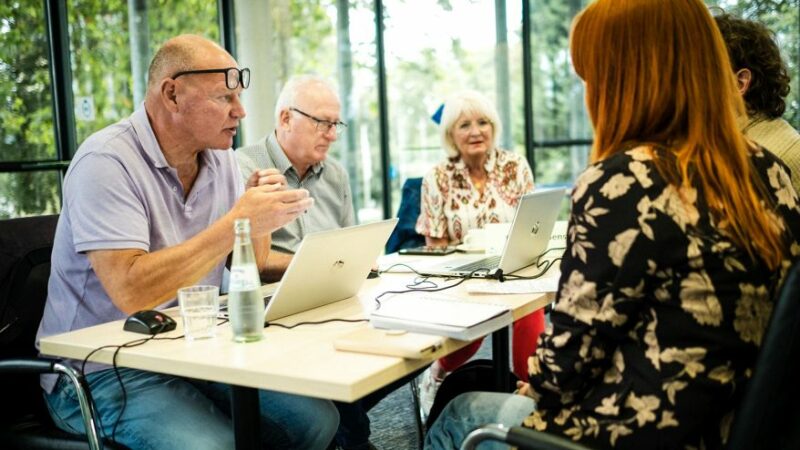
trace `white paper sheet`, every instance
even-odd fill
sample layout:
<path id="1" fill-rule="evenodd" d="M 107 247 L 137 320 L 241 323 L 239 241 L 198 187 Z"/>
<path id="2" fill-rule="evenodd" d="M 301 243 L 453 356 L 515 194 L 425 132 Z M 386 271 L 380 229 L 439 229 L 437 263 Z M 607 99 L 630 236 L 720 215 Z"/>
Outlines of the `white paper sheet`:
<path id="1" fill-rule="evenodd" d="M 475 283 L 468 286 L 467 289 L 470 294 L 513 294 L 536 293 L 543 293 L 556 292 L 558 288 L 558 276 L 549 276 L 549 277 L 531 280 L 507 280 L 503 282 L 494 281 L 488 282 Z"/>

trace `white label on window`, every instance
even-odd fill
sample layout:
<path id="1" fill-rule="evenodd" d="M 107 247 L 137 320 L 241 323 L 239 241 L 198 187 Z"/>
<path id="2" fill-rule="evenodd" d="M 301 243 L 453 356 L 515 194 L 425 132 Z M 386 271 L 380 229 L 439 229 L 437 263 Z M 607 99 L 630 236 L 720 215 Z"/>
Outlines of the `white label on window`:
<path id="1" fill-rule="evenodd" d="M 83 97 L 75 97 L 75 112 L 76 120 L 85 121 L 95 121 L 95 109 L 93 99 L 91 96 L 85 96 Z"/>

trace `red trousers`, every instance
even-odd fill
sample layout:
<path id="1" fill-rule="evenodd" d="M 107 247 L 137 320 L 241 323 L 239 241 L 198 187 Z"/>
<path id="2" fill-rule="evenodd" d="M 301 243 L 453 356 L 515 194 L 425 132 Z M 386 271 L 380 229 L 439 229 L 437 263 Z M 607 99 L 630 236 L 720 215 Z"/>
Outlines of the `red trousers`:
<path id="1" fill-rule="evenodd" d="M 528 380 L 527 359 L 535 352 L 538 338 L 545 328 L 544 311 L 540 309 L 518 320 L 513 323 L 512 342 L 513 348 L 512 352 L 513 370 L 517 377 L 524 381 Z M 439 359 L 440 366 L 447 372 L 451 372 L 469 360 L 480 348 L 483 338 L 471 343 L 457 351 Z"/>

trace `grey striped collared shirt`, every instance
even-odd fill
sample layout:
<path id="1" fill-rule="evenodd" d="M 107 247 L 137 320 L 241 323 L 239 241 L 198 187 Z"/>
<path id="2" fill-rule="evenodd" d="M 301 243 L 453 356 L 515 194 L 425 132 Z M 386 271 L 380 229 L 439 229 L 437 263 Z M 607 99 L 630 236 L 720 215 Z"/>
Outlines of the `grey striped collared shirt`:
<path id="1" fill-rule="evenodd" d="M 304 236 L 308 233 L 349 226 L 355 223 L 351 192 L 348 175 L 341 164 L 331 158 L 313 165 L 302 181 L 278 142 L 273 131 L 268 136 L 254 144 L 236 149 L 236 156 L 244 183 L 255 170 L 266 168 L 276 168 L 286 177 L 289 188 L 306 188 L 315 202 L 306 214 L 301 215 L 298 219 L 275 231 L 272 236 L 272 248 L 291 253 L 295 252 Z"/>

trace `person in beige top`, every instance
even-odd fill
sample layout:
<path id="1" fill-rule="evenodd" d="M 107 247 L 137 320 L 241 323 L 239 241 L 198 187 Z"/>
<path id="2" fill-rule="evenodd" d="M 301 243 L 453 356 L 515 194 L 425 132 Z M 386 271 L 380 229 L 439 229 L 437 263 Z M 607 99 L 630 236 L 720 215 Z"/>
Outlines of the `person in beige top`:
<path id="1" fill-rule="evenodd" d="M 727 47 L 731 62 L 737 78 L 739 90 L 746 103 L 747 115 L 738 118 L 740 127 L 747 137 L 778 156 L 790 168 L 792 184 L 796 191 L 800 191 L 800 133 L 782 117 L 786 107 L 785 99 L 790 91 L 790 79 L 787 67 L 781 56 L 779 48 L 773 37 L 773 33 L 765 26 L 759 22 L 738 18 L 726 13 L 714 16 Z"/>

